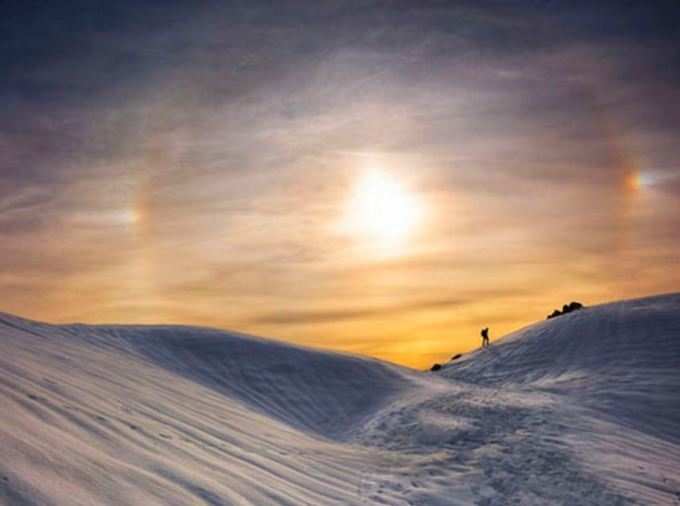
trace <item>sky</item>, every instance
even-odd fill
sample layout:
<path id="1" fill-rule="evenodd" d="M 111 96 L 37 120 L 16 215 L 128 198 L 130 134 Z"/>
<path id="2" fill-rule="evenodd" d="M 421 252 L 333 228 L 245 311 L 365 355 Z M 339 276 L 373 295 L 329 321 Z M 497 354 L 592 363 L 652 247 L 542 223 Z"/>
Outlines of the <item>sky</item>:
<path id="1" fill-rule="evenodd" d="M 364 354 L 423 368 L 480 345 L 479 329 L 488 325 L 492 339 L 537 320 L 573 299 L 588 304 L 680 290 L 680 40 L 678 2 L 468 1 L 367 1 L 91 2 L 6 2 L 0 20 L 0 311 L 49 322 L 198 324 L 236 330 L 314 346 Z"/>

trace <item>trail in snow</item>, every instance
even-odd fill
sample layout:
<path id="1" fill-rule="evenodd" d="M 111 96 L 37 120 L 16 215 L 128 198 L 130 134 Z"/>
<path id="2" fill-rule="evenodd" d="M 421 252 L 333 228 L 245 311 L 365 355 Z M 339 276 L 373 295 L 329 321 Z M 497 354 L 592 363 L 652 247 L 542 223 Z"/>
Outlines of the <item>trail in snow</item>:
<path id="1" fill-rule="evenodd" d="M 374 360 L 313 350 L 216 330 L 181 327 L 46 325 L 6 315 L 0 316 L 0 505 L 68 504 L 425 505 L 577 504 L 581 505 L 680 504 L 680 295 L 670 295 L 595 307 L 531 326 L 444 367 L 440 374 L 420 373 Z"/>
<path id="2" fill-rule="evenodd" d="M 359 437 L 365 444 L 389 449 L 399 456 L 384 479 L 383 488 L 396 488 L 404 493 L 410 504 L 434 505 L 448 504 L 628 504 L 633 502 L 609 488 L 605 481 L 585 471 L 574 457 L 566 437 L 570 432 L 568 415 L 560 407 L 559 400 L 547 393 L 505 388 L 464 385 L 438 385 L 419 395 L 410 396 L 386 409 L 373 419 Z"/>

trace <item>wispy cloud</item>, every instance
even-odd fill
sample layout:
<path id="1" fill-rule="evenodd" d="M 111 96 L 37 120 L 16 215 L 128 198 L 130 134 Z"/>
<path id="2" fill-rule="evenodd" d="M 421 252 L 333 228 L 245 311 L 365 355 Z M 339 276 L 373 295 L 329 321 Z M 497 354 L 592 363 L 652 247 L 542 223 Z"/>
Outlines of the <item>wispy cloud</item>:
<path id="1" fill-rule="evenodd" d="M 457 299 L 435 299 L 437 300 L 414 301 L 402 304 L 379 307 L 371 307 L 355 309 L 346 308 L 323 311 L 319 310 L 313 311 L 296 311 L 264 314 L 254 318 L 253 323 L 270 325 L 275 324 L 287 325 L 310 324 L 322 322 L 337 322 L 346 320 L 369 319 L 376 317 L 383 317 L 397 314 L 402 315 L 411 312 L 445 308 L 449 309 L 464 305 L 466 301 Z"/>

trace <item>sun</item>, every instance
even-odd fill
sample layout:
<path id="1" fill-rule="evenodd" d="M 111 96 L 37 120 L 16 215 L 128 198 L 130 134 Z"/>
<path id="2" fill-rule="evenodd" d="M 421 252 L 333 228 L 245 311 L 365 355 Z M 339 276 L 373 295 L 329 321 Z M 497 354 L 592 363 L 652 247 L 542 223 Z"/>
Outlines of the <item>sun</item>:
<path id="1" fill-rule="evenodd" d="M 395 254 L 399 253 L 406 240 L 413 232 L 422 219 L 423 209 L 420 200 L 394 177 L 385 171 L 373 169 L 366 172 L 360 177 L 356 184 L 348 205 L 345 222 L 345 228 L 350 230 L 352 234 L 357 236 L 387 253 Z"/>

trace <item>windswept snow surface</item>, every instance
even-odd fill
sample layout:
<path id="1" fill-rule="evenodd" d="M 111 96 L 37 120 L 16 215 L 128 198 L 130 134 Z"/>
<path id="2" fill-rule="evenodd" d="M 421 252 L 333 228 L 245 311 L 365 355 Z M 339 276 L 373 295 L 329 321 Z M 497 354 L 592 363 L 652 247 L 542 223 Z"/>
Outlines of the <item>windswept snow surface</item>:
<path id="1" fill-rule="evenodd" d="M 668 295 L 594 307 L 530 326 L 445 366 L 439 373 L 420 373 L 366 358 L 318 351 L 216 330 L 173 326 L 121 326 L 49 325 L 0 314 L 0 505 L 364 505 L 571 504 L 575 505 L 680 504 L 680 295 Z"/>

